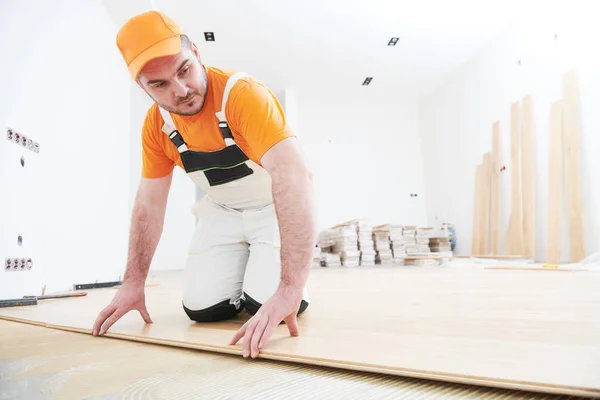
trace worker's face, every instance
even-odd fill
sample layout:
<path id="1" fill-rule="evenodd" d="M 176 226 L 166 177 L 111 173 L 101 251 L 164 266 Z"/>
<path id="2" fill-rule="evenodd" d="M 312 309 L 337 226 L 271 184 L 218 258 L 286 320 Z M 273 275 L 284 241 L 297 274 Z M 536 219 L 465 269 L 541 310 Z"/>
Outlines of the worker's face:
<path id="1" fill-rule="evenodd" d="M 138 82 L 153 100 L 166 110 L 173 113 L 183 115 L 194 115 L 202 109 L 207 91 L 207 80 L 206 73 L 200 61 L 198 50 L 194 44 L 193 49 L 182 49 L 179 54 L 155 59 L 146 64 L 140 73 Z"/>

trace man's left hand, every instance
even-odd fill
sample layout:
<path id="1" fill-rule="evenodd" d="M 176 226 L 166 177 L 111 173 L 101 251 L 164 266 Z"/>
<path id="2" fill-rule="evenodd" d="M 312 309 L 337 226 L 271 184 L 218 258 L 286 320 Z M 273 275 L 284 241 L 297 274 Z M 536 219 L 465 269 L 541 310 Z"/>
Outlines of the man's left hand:
<path id="1" fill-rule="evenodd" d="M 299 336 L 299 329 L 297 319 L 297 313 L 299 309 L 304 290 L 288 286 L 281 286 L 268 301 L 263 304 L 254 316 L 250 319 L 239 329 L 231 340 L 230 345 L 235 345 L 243 336 L 243 354 L 244 358 L 250 357 L 255 358 L 259 353 L 270 338 L 276 328 L 282 320 L 286 323 L 291 336 Z"/>

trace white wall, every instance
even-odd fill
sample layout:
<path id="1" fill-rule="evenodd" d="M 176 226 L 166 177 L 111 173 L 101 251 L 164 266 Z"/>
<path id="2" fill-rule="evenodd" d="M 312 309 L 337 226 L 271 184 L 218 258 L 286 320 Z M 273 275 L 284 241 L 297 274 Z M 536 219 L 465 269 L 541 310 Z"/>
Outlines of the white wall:
<path id="1" fill-rule="evenodd" d="M 326 84 L 314 88 L 305 86 L 297 88 L 298 122 L 299 135 L 313 170 L 319 210 L 319 230 L 351 219 L 366 218 L 374 224 L 392 223 L 409 224 L 426 224 L 421 141 L 419 134 L 417 101 L 413 99 L 404 99 L 397 93 L 388 91 L 374 80 L 372 88 L 359 85 L 352 88 L 325 91 Z M 411 197 L 410 193 L 415 193 L 418 197 Z"/>
<path id="2" fill-rule="evenodd" d="M 581 148 L 585 241 L 587 254 L 600 250 L 600 213 L 596 205 L 600 200 L 600 160 L 600 115 L 597 111 L 600 104 L 600 60 L 596 40 L 600 35 L 599 25 L 591 19 L 594 13 L 571 7 L 554 13 L 547 9 L 534 19 L 518 21 L 504 32 L 455 73 L 446 83 L 419 105 L 420 125 L 423 142 L 428 219 L 430 223 L 443 222 L 455 223 L 457 230 L 457 254 L 470 254 L 472 231 L 475 169 L 483 153 L 491 150 L 492 122 L 499 120 L 501 125 L 501 150 L 502 164 L 508 168 L 501 175 L 501 245 L 503 250 L 510 211 L 510 104 L 529 94 L 533 96 L 536 143 L 536 254 L 538 260 L 544 260 L 546 256 L 548 191 L 549 115 L 550 104 L 561 97 L 563 73 L 574 67 L 579 73 L 581 100 Z M 562 258 L 567 261 L 569 257 L 565 219 L 563 222 Z"/>
<path id="3" fill-rule="evenodd" d="M 295 87 L 287 87 L 282 96 L 278 96 L 284 108 L 287 120 L 292 130 L 299 135 L 298 120 L 298 100 L 297 91 Z"/>
<path id="4" fill-rule="evenodd" d="M 124 270 L 127 253 L 129 166 L 129 151 L 130 97 L 127 74 L 115 44 L 116 30 L 100 1 L 59 0 L 50 2 L 41 0 L 31 1 L 4 0 L 1 4 L 0 19 L 0 76 L 4 77 L 0 101 L 0 123 L 3 138 L 0 142 L 0 257 L 32 257 L 34 262 L 32 271 L 0 272 L 0 298 L 12 298 L 30 294 L 39 295 L 44 284 L 47 292 L 70 289 L 74 283 L 117 280 Z M 18 147 L 4 138 L 8 126 L 41 143 L 39 155 Z M 23 236 L 23 247 L 16 245 L 19 233 Z M 19 160 L 22 155 L 25 159 L 25 167 L 21 167 Z"/>

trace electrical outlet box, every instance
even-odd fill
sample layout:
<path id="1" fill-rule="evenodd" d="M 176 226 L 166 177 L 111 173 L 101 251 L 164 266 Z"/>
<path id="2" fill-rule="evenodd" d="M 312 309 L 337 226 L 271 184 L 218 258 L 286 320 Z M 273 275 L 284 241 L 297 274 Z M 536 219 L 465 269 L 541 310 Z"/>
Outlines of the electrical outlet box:
<path id="1" fill-rule="evenodd" d="M 33 264 L 32 258 L 5 258 L 5 272 L 24 271 L 33 269 Z"/>
<path id="2" fill-rule="evenodd" d="M 0 300 L 20 298 L 26 295 L 39 294 L 42 287 L 52 283 L 44 274 L 43 261 L 43 246 L 40 246 L 40 238 L 44 236 L 44 225 L 40 223 L 41 217 L 45 211 L 37 203 L 45 195 L 46 187 L 42 182 L 47 179 L 44 153 L 39 153 L 40 145 L 32 136 L 37 131 L 26 132 L 27 127 L 23 125 L 23 133 L 16 128 L 20 123 L 7 121 L 2 124 L 0 134 L 5 137 L 0 139 L 0 181 L 3 187 L 7 188 L 6 195 L 2 197 L 0 211 L 0 259 L 4 260 L 4 272 L 0 270 Z M 44 139 L 39 132 L 39 139 Z"/>
<path id="3" fill-rule="evenodd" d="M 39 153 L 40 149 L 39 143 L 24 135 L 10 128 L 7 128 L 7 132 L 6 137 L 7 140 L 20 146 L 36 153 Z"/>

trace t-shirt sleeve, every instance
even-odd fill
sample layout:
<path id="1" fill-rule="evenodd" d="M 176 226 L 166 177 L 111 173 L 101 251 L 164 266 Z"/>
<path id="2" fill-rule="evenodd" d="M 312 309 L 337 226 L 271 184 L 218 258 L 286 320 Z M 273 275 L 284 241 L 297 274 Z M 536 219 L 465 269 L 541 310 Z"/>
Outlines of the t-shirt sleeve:
<path id="1" fill-rule="evenodd" d="M 168 156 L 165 152 L 157 136 L 157 122 L 152 114 L 152 111 L 149 111 L 145 118 L 142 130 L 142 176 L 145 178 L 160 178 L 166 176 L 174 169 L 175 163 Z"/>
<path id="2" fill-rule="evenodd" d="M 248 82 L 239 82 L 232 90 L 229 97 L 226 112 L 233 132 L 241 135 L 250 147 L 254 156 L 259 160 L 269 149 L 282 140 L 295 135 L 288 123 L 281 104 L 269 88 L 257 81 L 252 80 Z"/>

